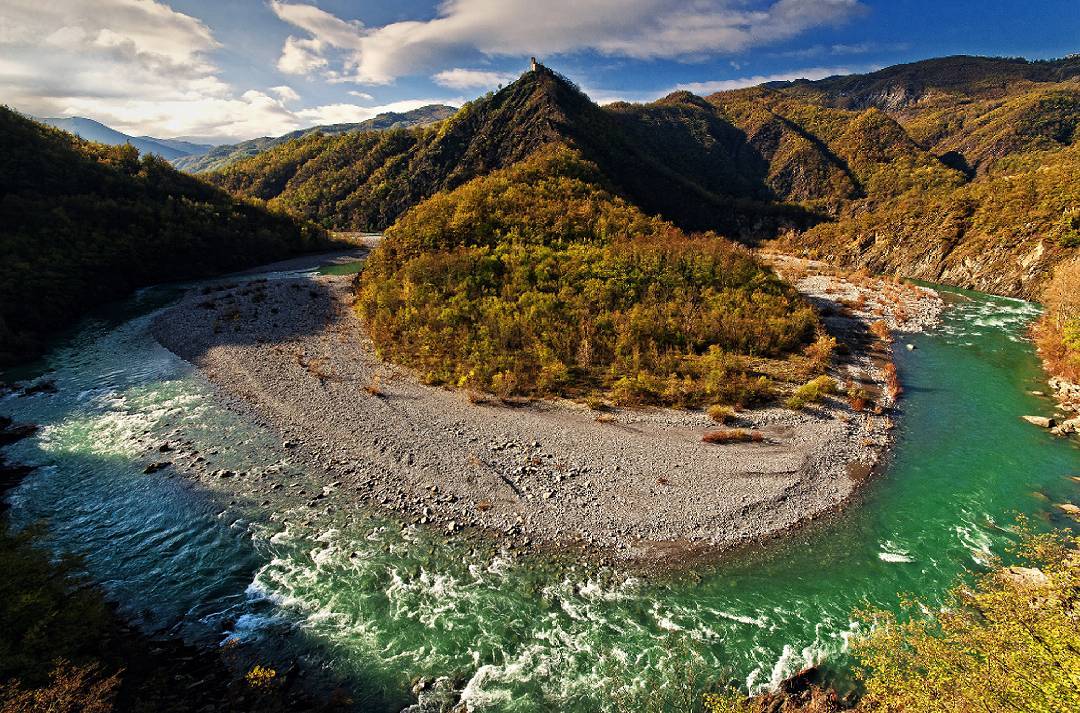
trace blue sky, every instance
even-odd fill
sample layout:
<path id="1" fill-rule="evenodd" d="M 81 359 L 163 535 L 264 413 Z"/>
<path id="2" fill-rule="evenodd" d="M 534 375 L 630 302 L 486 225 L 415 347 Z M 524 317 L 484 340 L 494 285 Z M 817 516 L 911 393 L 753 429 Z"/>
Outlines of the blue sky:
<path id="1" fill-rule="evenodd" d="M 0 5 L 0 95 L 6 103 L 34 115 L 86 115 L 129 133 L 189 137 L 214 142 L 272 135 L 319 123 L 358 121 L 385 110 L 403 110 L 431 102 L 461 103 L 519 75 L 532 54 L 577 81 L 596 101 L 649 101 L 681 87 L 702 93 L 769 80 L 865 71 L 897 63 L 957 53 L 1051 58 L 1080 51 L 1080 7 L 1077 0 L 467 0 L 373 2 L 350 0 L 4 0 Z"/>

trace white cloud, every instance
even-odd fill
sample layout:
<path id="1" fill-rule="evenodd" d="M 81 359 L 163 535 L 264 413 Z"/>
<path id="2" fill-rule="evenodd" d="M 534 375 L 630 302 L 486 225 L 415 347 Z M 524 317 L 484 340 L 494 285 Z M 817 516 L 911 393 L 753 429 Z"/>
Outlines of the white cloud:
<path id="1" fill-rule="evenodd" d="M 439 72 L 431 77 L 438 85 L 459 90 L 472 89 L 488 89 L 512 82 L 517 79 L 518 75 L 510 73 L 458 68 L 455 68 Z"/>
<path id="2" fill-rule="evenodd" d="M 106 50 L 117 56 L 135 58 L 145 65 L 168 68 L 176 72 L 200 72 L 207 68 L 202 54 L 219 47 L 209 28 L 199 20 L 153 0 L 52 0 L 48 3 L 37 0 L 5 0 L 0 9 L 0 18 L 5 29 L 0 35 L 0 45 L 38 44 L 43 37 L 52 46 L 85 51 Z"/>
<path id="3" fill-rule="evenodd" d="M 221 46 L 205 23 L 153 0 L 1 0 L 0 5 L 0 95 L 5 103 L 36 116 L 88 116 L 129 134 L 192 137 L 213 141 L 230 141 L 264 135 L 278 135 L 317 123 L 362 120 L 386 111 L 416 108 L 433 100 L 419 100 L 376 106 L 345 104 L 296 109 L 292 105 L 301 99 L 296 91 L 284 84 L 262 91 L 235 87 L 221 79 L 211 53 Z M 360 27 L 357 23 L 337 22 L 320 11 L 300 10 L 289 17 L 341 42 Z M 317 54 L 324 48 L 319 40 L 299 38 L 295 46 L 313 56 L 305 60 L 310 68 L 326 64 Z M 365 93 L 360 98 L 368 103 L 374 99 Z"/>
<path id="4" fill-rule="evenodd" d="M 273 1 L 270 5 L 282 20 L 308 33 L 311 39 L 322 43 L 316 55 L 338 61 L 342 68 L 332 70 L 334 79 L 373 84 L 388 83 L 401 76 L 425 72 L 446 65 L 446 59 L 474 51 L 489 56 L 542 56 L 592 50 L 609 55 L 641 59 L 665 58 L 690 59 L 737 51 L 787 39 L 814 27 L 842 22 L 866 10 L 861 0 L 595 0 L 588 2 L 573 0 L 444 0 L 435 18 L 421 21 L 401 21 L 373 28 L 342 20 L 311 5 Z"/>
<path id="5" fill-rule="evenodd" d="M 306 125 L 314 125 L 344 123 L 357 123 L 374 117 L 379 114 L 389 112 L 405 112 L 432 104 L 446 104 L 447 100 L 437 99 L 411 99 L 375 106 L 366 107 L 352 104 L 341 103 L 322 106 L 301 110 L 295 113 L 299 118 L 303 119 Z M 453 103 L 463 103 L 460 99 Z"/>
<path id="6" fill-rule="evenodd" d="M 299 101 L 300 95 L 292 88 L 286 85 L 272 87 L 270 90 L 284 103 Z"/>
<path id="7" fill-rule="evenodd" d="M 295 4 L 272 0 L 270 4 L 273 11 L 284 21 L 306 31 L 313 36 L 333 47 L 360 48 L 360 38 L 365 26 L 357 21 L 345 21 L 313 5 L 305 4 Z"/>
<path id="8" fill-rule="evenodd" d="M 358 98 L 362 100 L 369 101 L 374 99 L 373 95 L 364 92 L 353 90 L 348 91 L 349 96 L 350 95 Z"/>
<path id="9" fill-rule="evenodd" d="M 887 43 L 861 42 L 850 44 L 836 44 L 828 45 L 818 44 L 799 49 L 779 52 L 775 56 L 807 59 L 828 56 L 839 56 L 860 55 L 872 53 L 898 52 L 908 49 L 909 45 L 905 43 Z"/>
<path id="10" fill-rule="evenodd" d="M 316 39 L 304 39 L 291 36 L 286 39 L 282 52 L 276 67 L 281 71 L 288 74 L 306 75 L 328 64 L 327 60 L 321 56 L 323 43 Z"/>
<path id="11" fill-rule="evenodd" d="M 662 98 L 679 91 L 687 91 L 704 96 L 709 94 L 755 86 L 770 82 L 793 81 L 800 79 L 816 80 L 835 75 L 850 74 L 854 72 L 868 72 L 880 69 L 878 65 L 850 67 L 812 67 L 765 75 L 748 76 L 730 79 L 682 83 L 677 85 L 657 90 L 625 91 L 615 91 L 594 87 L 583 87 L 583 91 L 597 103 L 603 105 L 619 102 L 629 102 L 648 103 Z"/>

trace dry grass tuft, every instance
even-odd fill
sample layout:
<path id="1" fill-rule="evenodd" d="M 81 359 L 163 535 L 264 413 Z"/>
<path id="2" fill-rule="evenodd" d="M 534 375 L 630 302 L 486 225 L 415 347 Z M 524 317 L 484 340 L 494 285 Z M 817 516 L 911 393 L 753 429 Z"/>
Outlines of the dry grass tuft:
<path id="1" fill-rule="evenodd" d="M 892 335 L 887 323 L 882 320 L 873 322 L 870 326 L 870 331 L 879 339 L 884 342 L 888 343 L 892 343 Z"/>
<path id="2" fill-rule="evenodd" d="M 385 392 L 381 389 L 380 378 L 378 374 L 374 374 L 368 384 L 363 388 L 367 393 L 373 396 L 380 398 L 385 397 Z"/>
<path id="3" fill-rule="evenodd" d="M 720 429 L 704 433 L 702 440 L 703 442 L 711 444 L 720 444 L 743 443 L 753 442 L 758 443 L 764 441 L 764 435 L 761 431 L 744 429 Z"/>
<path id="4" fill-rule="evenodd" d="M 736 417 L 736 412 L 731 406 L 716 404 L 709 407 L 706 411 L 707 415 L 714 421 L 721 424 L 727 424 L 733 421 Z"/>
<path id="5" fill-rule="evenodd" d="M 490 402 L 488 395 L 480 391 L 473 389 L 466 389 L 464 392 L 465 399 L 471 404 L 478 405 L 486 404 Z"/>

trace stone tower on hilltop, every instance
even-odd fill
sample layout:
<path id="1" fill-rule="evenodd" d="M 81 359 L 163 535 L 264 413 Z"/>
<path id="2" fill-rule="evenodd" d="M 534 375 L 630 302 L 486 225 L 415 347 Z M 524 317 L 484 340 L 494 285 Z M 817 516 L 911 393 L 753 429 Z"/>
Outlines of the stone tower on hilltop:
<path id="1" fill-rule="evenodd" d="M 541 66 L 535 57 L 531 57 L 531 61 L 530 70 L 535 72 Z"/>

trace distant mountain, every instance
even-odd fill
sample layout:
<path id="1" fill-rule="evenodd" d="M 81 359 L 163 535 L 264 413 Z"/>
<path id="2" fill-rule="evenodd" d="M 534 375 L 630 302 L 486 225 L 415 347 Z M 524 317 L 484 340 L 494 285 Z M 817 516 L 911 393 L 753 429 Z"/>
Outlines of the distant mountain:
<path id="1" fill-rule="evenodd" d="M 240 160 L 254 156 L 272 147 L 314 133 L 333 135 L 354 131 L 395 129 L 426 125 L 443 120 L 454 114 L 457 109 L 444 105 L 429 105 L 406 112 L 385 112 L 363 122 L 325 125 L 295 131 L 279 137 L 262 137 L 234 144 L 218 145 L 191 155 L 173 159 L 173 163 L 178 169 L 191 173 L 199 173 L 222 169 Z"/>
<path id="2" fill-rule="evenodd" d="M 154 154 L 166 159 L 175 159 L 195 153 L 202 153 L 211 147 L 190 142 L 171 139 L 160 139 L 147 136 L 135 137 L 124 134 L 94 120 L 83 117 L 68 117 L 66 118 L 41 118 L 41 122 L 69 132 L 87 140 L 112 145 L 131 144 L 142 153 Z"/>
<path id="3" fill-rule="evenodd" d="M 600 171 L 606 188 L 651 214 L 663 216 L 686 230 L 710 230 L 754 244 L 775 240 L 782 249 L 836 263 L 1016 296 L 1035 297 L 1055 264 L 1077 253 L 1080 242 L 1075 216 L 1080 210 L 1080 58 L 1038 61 L 960 56 L 902 65 L 863 75 L 763 85 L 701 97 L 682 91 L 648 104 L 617 103 L 600 108 L 566 79 L 543 66 L 495 93 L 471 102 L 438 127 L 300 137 L 207 176 L 223 188 L 299 212 L 327 227 L 352 230 L 383 230 L 416 203 L 560 144 L 573 149 Z"/>
<path id="4" fill-rule="evenodd" d="M 0 268 L 0 365 L 21 360 L 40 352 L 46 335 L 69 324 L 95 305 L 124 296 L 129 290 L 158 282 L 208 276 L 328 246 L 329 240 L 316 226 L 249 201 L 238 200 L 203 181 L 175 170 L 161 157 L 137 154 L 133 146 L 111 146 L 83 140 L 0 106 Z"/>
<path id="5" fill-rule="evenodd" d="M 152 142 L 173 149 L 183 152 L 185 156 L 199 155 L 209 150 L 213 146 L 210 144 L 203 144 L 180 139 L 165 139 L 146 136 L 140 136 L 136 139 Z"/>
<path id="6" fill-rule="evenodd" d="M 886 111 L 922 110 L 936 102 L 945 103 L 976 99 L 996 99 L 1021 92 L 1035 84 L 1064 82 L 1080 76 L 1080 55 L 1055 60 L 1031 61 L 1021 58 L 1001 58 L 961 55 L 926 60 L 888 67 L 871 73 L 837 76 L 815 81 L 802 80 L 774 83 L 765 86 L 778 89 L 791 96 L 803 98 L 837 108 L 862 110 L 873 107 Z"/>

